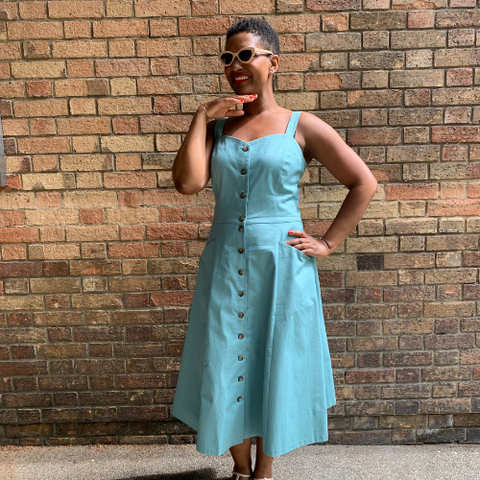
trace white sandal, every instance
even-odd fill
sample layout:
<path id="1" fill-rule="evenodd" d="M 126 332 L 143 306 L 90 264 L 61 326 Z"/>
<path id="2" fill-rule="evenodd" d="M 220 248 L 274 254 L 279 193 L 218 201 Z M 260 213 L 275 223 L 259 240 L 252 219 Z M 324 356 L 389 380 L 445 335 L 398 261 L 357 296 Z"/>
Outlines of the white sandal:
<path id="1" fill-rule="evenodd" d="M 234 471 L 233 470 L 233 474 L 237 475 L 235 479 L 233 480 L 239 480 L 240 477 L 246 477 L 250 479 L 251 479 L 252 472 L 251 474 L 245 474 Z"/>

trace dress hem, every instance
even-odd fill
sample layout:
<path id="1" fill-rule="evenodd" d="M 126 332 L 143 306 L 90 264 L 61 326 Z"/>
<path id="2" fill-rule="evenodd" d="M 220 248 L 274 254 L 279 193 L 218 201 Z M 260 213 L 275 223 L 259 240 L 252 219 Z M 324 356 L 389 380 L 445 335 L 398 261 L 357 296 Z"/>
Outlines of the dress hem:
<path id="1" fill-rule="evenodd" d="M 323 443 L 328 441 L 328 429 L 326 435 L 316 435 L 307 439 L 301 440 L 288 446 L 281 450 L 267 452 L 264 450 L 265 454 L 272 457 L 277 457 L 285 454 L 293 450 L 302 446 L 319 443 Z M 196 444 L 196 450 L 200 453 L 211 456 L 221 456 L 228 451 L 229 448 L 239 443 L 235 443 L 228 446 L 222 453 L 218 453 L 218 451 L 201 449 L 198 448 L 198 444 Z M 188 415 L 182 415 L 187 421 L 183 420 L 172 412 L 175 417 L 198 432 L 198 424 Z M 243 439 L 252 437 L 263 436 L 261 432 L 245 435 Z M 336 402 L 326 408 L 330 408 L 336 404 Z"/>

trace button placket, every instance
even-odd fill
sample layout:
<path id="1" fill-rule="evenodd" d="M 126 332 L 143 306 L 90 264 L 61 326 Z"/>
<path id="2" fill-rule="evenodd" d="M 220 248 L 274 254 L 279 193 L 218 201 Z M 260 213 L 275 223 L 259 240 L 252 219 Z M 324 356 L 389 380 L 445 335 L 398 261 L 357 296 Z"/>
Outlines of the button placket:
<path id="1" fill-rule="evenodd" d="M 238 225 L 238 230 L 242 235 L 242 244 L 238 248 L 240 263 L 241 268 L 238 269 L 239 280 L 242 279 L 245 272 L 245 266 L 246 258 L 242 255 L 245 250 L 245 229 L 246 227 L 245 222 L 247 214 L 247 203 L 246 203 L 248 187 L 248 176 L 246 178 L 248 161 L 248 153 L 250 149 L 248 145 L 243 145 L 242 150 L 246 155 L 241 157 L 244 159 L 245 165 L 240 171 L 240 175 L 244 176 L 244 182 L 239 182 L 244 185 L 245 190 L 240 192 L 239 196 L 244 202 L 242 205 L 241 211 L 238 218 L 240 225 Z M 244 312 L 246 303 L 245 289 L 245 285 L 239 283 L 238 298 L 239 302 L 242 306 L 237 313 L 239 319 L 245 319 L 245 314 Z M 238 332 L 238 340 L 244 340 L 245 336 L 243 332 Z M 241 353 L 238 356 L 238 361 L 242 361 L 244 357 Z M 241 374 L 237 380 L 241 383 L 244 378 Z M 241 402 L 243 398 L 242 396 L 237 396 L 237 402 Z M 242 322 L 241 325 L 246 324 Z"/>

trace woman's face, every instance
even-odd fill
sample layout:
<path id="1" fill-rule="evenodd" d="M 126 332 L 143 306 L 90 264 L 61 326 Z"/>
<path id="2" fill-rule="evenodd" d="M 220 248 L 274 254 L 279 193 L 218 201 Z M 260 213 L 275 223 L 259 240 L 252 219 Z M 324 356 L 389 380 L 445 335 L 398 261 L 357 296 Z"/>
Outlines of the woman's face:
<path id="1" fill-rule="evenodd" d="M 248 64 L 242 63 L 236 56 L 233 63 L 225 68 L 225 74 L 231 87 L 235 93 L 239 95 L 261 93 L 269 84 L 272 89 L 270 78 L 276 69 L 275 67 L 278 62 L 278 56 L 270 55 L 258 55 Z M 242 48 L 251 46 L 268 50 L 268 48 L 260 43 L 261 39 L 257 36 L 249 32 L 239 32 L 230 37 L 224 48 L 232 52 L 237 52 Z M 249 77 L 245 80 L 236 80 L 245 76 Z"/>

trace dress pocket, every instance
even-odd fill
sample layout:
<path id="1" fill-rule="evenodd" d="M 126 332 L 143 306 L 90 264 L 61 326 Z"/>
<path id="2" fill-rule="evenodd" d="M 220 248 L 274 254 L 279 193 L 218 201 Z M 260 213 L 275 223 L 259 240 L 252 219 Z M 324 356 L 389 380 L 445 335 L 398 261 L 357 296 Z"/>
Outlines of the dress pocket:
<path id="1" fill-rule="evenodd" d="M 208 238 L 204 248 L 204 252 L 206 250 L 208 246 L 209 246 L 216 241 L 216 238 Z"/>
<path id="2" fill-rule="evenodd" d="M 302 251 L 293 246 L 289 245 L 282 241 L 278 241 L 278 242 L 282 247 L 291 251 L 293 251 L 300 255 L 301 257 L 310 258 L 316 258 L 302 252 Z"/>
<path id="3" fill-rule="evenodd" d="M 216 254 L 215 243 L 216 239 L 212 238 L 214 239 L 208 240 L 203 250 L 200 258 L 198 271 L 196 283 L 196 289 L 206 293 L 210 287 L 212 280 L 212 276 L 215 269 L 216 258 Z"/>
<path id="4" fill-rule="evenodd" d="M 277 303 L 282 304 L 286 314 L 291 313 L 298 313 L 312 308 L 317 302 L 317 289 L 315 276 L 318 275 L 317 270 L 316 258 L 305 254 L 299 250 L 278 240 L 276 281 L 277 291 Z"/>

